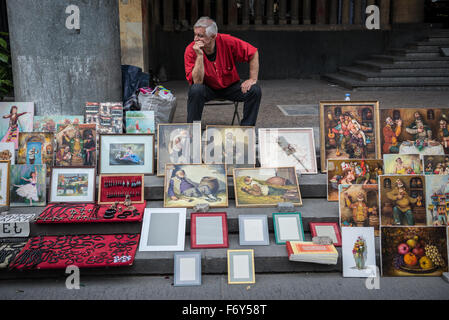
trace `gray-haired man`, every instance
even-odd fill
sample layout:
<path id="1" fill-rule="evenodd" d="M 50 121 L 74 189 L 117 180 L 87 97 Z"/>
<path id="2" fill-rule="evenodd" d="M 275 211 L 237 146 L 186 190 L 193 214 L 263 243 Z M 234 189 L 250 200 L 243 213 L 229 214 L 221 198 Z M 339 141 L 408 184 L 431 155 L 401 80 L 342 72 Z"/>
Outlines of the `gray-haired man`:
<path id="1" fill-rule="evenodd" d="M 244 102 L 243 118 L 240 124 L 252 126 L 256 124 L 257 117 L 261 99 L 261 90 L 258 84 L 259 60 L 258 50 L 250 44 L 232 36 L 218 33 L 217 24 L 209 17 L 202 17 L 194 24 L 194 41 L 186 48 L 184 57 L 186 78 L 190 85 L 187 109 L 188 109 L 187 122 L 200 121 L 205 102 L 218 98 Z M 249 79 L 241 83 L 235 66 L 235 62 L 249 62 Z"/>

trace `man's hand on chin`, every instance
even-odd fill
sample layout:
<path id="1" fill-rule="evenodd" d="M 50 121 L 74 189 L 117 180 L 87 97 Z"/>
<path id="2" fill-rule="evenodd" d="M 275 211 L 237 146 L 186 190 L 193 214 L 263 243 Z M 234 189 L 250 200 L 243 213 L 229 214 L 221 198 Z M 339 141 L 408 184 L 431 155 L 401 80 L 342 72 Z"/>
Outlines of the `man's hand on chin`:
<path id="1" fill-rule="evenodd" d="M 249 79 L 245 81 L 241 84 L 241 89 L 243 93 L 247 93 L 251 88 L 251 86 L 257 83 L 257 80 L 251 79 Z"/>

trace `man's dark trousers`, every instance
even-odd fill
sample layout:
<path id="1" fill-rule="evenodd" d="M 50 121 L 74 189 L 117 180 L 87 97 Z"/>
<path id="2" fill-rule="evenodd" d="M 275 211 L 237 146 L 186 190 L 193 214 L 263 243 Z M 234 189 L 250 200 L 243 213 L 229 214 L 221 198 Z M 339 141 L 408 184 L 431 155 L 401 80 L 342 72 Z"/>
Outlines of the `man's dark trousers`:
<path id="1" fill-rule="evenodd" d="M 194 121 L 200 121 L 202 117 L 203 109 L 206 102 L 219 98 L 234 101 L 244 102 L 243 117 L 240 125 L 245 126 L 255 126 L 256 122 L 262 94 L 261 91 L 260 86 L 257 84 L 252 85 L 249 91 L 245 93 L 242 92 L 240 82 L 237 82 L 225 89 L 215 90 L 203 84 L 194 84 L 190 86 L 188 96 L 187 109 L 188 113 L 187 118 L 187 122 L 191 123 Z"/>

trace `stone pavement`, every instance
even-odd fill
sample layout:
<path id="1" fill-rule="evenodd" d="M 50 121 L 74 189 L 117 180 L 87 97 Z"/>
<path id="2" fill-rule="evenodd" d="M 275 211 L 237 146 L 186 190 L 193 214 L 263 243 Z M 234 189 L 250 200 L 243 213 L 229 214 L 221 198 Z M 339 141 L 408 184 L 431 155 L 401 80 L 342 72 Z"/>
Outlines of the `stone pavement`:
<path id="1" fill-rule="evenodd" d="M 439 277 L 387 278 L 380 278 L 380 288 L 370 290 L 365 287 L 366 279 L 352 278 L 344 278 L 339 274 L 332 273 L 294 274 L 256 274 L 256 283 L 251 285 L 227 285 L 227 275 L 207 275 L 202 277 L 202 287 L 173 287 L 173 277 L 154 276 L 138 277 L 87 277 L 83 278 L 81 269 L 81 284 L 79 290 L 66 290 L 64 278 L 48 280 L 42 279 L 26 280 L 2 281 L 0 287 L 0 300 L 54 299 L 59 300 L 73 299 L 78 300 L 108 300 L 112 299 L 123 300 L 271 300 L 321 300 L 325 299 L 340 300 L 445 300 L 449 299 L 449 284 Z"/>
<path id="2" fill-rule="evenodd" d="M 431 91 L 427 90 L 417 91 L 353 91 L 319 80 L 290 80 L 265 80 L 259 81 L 262 91 L 262 100 L 259 112 L 257 127 L 319 127 L 319 116 L 299 116 L 291 117 L 285 116 L 275 105 L 303 104 L 307 105 L 314 104 L 318 105 L 320 100 L 344 100 L 346 93 L 351 93 L 351 100 L 366 101 L 380 101 L 380 108 L 409 107 L 449 107 L 449 91 Z M 177 98 L 177 110 L 175 115 L 174 122 L 181 123 L 186 122 L 186 111 L 188 84 L 184 81 L 170 81 L 162 84 L 167 88 L 172 90 Z M 205 108 L 203 115 L 203 125 L 231 125 L 233 112 L 233 106 L 210 106 Z"/>

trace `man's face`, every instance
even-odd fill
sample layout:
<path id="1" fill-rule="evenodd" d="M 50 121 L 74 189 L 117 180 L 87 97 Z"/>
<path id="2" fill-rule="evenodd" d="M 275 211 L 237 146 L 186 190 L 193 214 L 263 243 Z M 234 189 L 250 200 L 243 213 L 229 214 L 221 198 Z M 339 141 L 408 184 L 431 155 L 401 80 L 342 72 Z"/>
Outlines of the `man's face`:
<path id="1" fill-rule="evenodd" d="M 184 171 L 180 170 L 182 171 L 179 171 L 175 174 L 179 177 L 177 178 L 184 178 L 185 176 L 185 175 Z"/>
<path id="2" fill-rule="evenodd" d="M 391 126 L 395 125 L 394 124 L 393 120 L 389 117 L 386 119 L 386 123 Z"/>
<path id="3" fill-rule="evenodd" d="M 214 39 L 215 41 L 215 36 L 211 37 L 207 36 L 206 33 L 206 28 L 202 27 L 198 27 L 194 29 L 194 40 L 197 44 L 201 42 L 204 44 L 204 47 L 209 48 L 212 46 Z"/>

